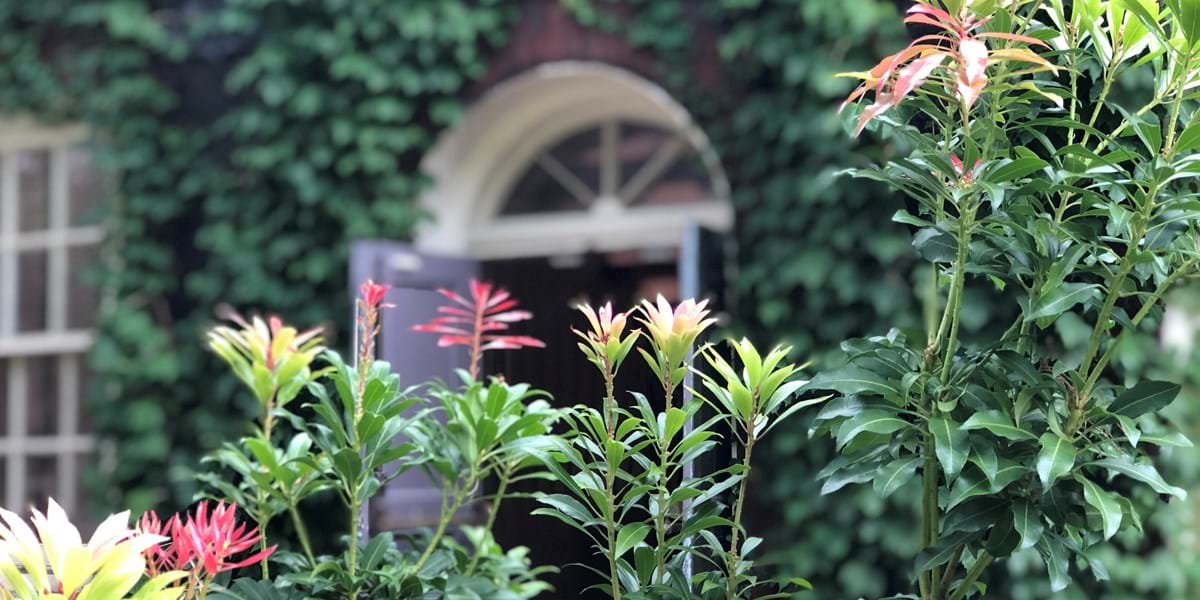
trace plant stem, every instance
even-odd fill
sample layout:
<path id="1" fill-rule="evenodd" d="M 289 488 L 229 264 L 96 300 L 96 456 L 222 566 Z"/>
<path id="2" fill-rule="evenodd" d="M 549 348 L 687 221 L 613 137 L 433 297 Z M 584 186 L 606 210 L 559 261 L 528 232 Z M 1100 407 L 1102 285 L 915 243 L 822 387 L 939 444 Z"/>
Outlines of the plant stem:
<path id="1" fill-rule="evenodd" d="M 953 580 L 953 576 L 956 571 L 965 549 L 965 545 L 960 544 L 956 549 L 950 560 L 947 564 L 940 582 L 940 588 L 943 590 L 948 590 Z"/>
<path id="2" fill-rule="evenodd" d="M 609 469 L 605 476 L 605 492 L 606 506 L 605 521 L 608 549 L 609 574 L 612 595 L 614 600 L 621 600 L 621 586 L 619 578 L 618 559 L 616 555 L 616 544 L 615 501 L 614 487 L 615 483 L 615 470 Z"/>
<path id="3" fill-rule="evenodd" d="M 660 583 L 665 583 L 666 579 L 665 567 L 668 547 L 666 542 L 667 532 L 666 520 L 668 509 L 667 504 L 668 500 L 667 491 L 669 483 L 668 479 L 669 467 L 669 446 L 670 440 L 660 437 L 658 447 L 659 457 L 660 479 L 656 496 L 656 512 L 654 519 L 657 545 L 655 549 L 656 575 L 655 579 Z M 676 383 L 671 380 L 670 369 L 666 369 L 664 374 L 665 412 L 673 407 L 673 397 Z"/>
<path id="4" fill-rule="evenodd" d="M 498 485 L 492 503 L 489 508 L 489 513 L 485 523 L 484 530 L 489 534 L 491 533 L 500 507 L 505 495 L 513 469 L 510 465 L 506 463 L 504 468 L 500 473 L 498 477 Z M 483 553 L 484 545 L 482 541 L 476 548 L 473 556 L 465 572 L 465 575 L 472 575 L 477 567 Z"/>
<path id="5" fill-rule="evenodd" d="M 315 566 L 316 562 L 314 554 L 312 550 L 309 537 L 306 526 L 297 509 L 296 504 L 289 504 L 288 508 L 301 545 L 310 565 Z"/>
<path id="6" fill-rule="evenodd" d="M 611 368 L 606 366 L 603 374 L 605 382 L 606 392 L 604 402 L 605 413 L 604 418 L 606 425 L 606 430 L 609 438 L 611 439 L 615 432 L 616 421 L 615 408 L 614 381 L 615 374 Z"/>
<path id="7" fill-rule="evenodd" d="M 992 562 L 994 558 L 990 553 L 983 551 L 962 582 L 956 589 L 954 593 L 950 596 L 950 600 L 960 600 L 966 596 L 988 565 Z"/>
<path id="8" fill-rule="evenodd" d="M 925 463 L 923 469 L 922 524 L 921 549 L 929 548 L 937 543 L 938 535 L 938 516 L 937 493 L 939 474 L 933 438 L 932 434 L 927 433 L 925 445 Z M 920 574 L 922 580 L 931 595 L 930 598 L 937 599 L 935 572 L 931 570 Z M 931 412 L 935 402 L 931 400 Z"/>
<path id="9" fill-rule="evenodd" d="M 1184 95 L 1184 85 L 1186 81 L 1185 73 L 1186 74 L 1193 55 L 1190 48 L 1188 52 L 1184 57 L 1180 70 L 1181 75 L 1179 88 L 1176 92 L 1176 98 L 1171 107 L 1167 130 L 1163 145 L 1164 155 L 1169 159 L 1174 153 L 1174 147 L 1176 140 L 1176 132 L 1179 115 Z"/>
<path id="10" fill-rule="evenodd" d="M 959 224 L 959 230 L 955 268 L 946 315 L 950 320 L 949 334 L 940 378 L 944 385 L 948 380 L 956 348 L 961 309 L 961 298 L 965 281 L 966 265 L 974 214 L 974 206 L 968 206 L 960 213 Z"/>
<path id="11" fill-rule="evenodd" d="M 352 500 L 349 505 L 350 511 L 350 526 L 347 563 L 350 578 L 352 582 L 353 590 L 352 598 L 357 597 L 357 585 L 355 581 L 357 570 L 357 559 L 359 540 L 359 533 L 358 518 L 360 510 L 359 504 L 356 500 Z"/>
<path id="12" fill-rule="evenodd" d="M 257 519 L 260 533 L 260 551 L 267 552 L 267 530 L 271 517 L 263 510 L 266 502 L 266 493 L 260 489 L 256 489 L 257 501 L 259 510 Z M 261 562 L 262 579 L 266 580 L 270 578 L 268 561 L 265 557 Z"/>
<path id="13" fill-rule="evenodd" d="M 431 538 L 427 547 L 414 565 L 414 571 L 418 571 L 429 559 L 445 534 L 450 522 L 463 504 L 464 491 L 474 488 L 475 474 L 470 477 L 471 485 L 456 489 L 452 494 L 448 487 L 444 490 L 442 505 L 442 509 L 438 524 Z M 455 498 L 452 502 L 448 500 L 450 494 Z"/>
<path id="14" fill-rule="evenodd" d="M 727 598 L 736 598 L 736 582 L 735 573 L 737 565 L 740 560 L 739 547 L 739 535 L 741 528 L 743 510 L 748 488 L 752 451 L 756 440 L 754 434 L 752 418 L 751 423 L 746 423 L 747 437 L 745 452 L 742 463 L 743 469 L 734 511 L 730 547 L 727 559 L 728 578 Z M 752 405 L 756 406 L 757 402 Z"/>
<path id="15" fill-rule="evenodd" d="M 485 303 L 479 303 L 476 309 L 476 313 L 474 317 L 474 323 L 470 359 L 469 374 L 472 381 L 478 381 L 479 377 L 479 366 L 481 354 L 481 347 L 483 328 L 484 312 L 486 308 Z"/>

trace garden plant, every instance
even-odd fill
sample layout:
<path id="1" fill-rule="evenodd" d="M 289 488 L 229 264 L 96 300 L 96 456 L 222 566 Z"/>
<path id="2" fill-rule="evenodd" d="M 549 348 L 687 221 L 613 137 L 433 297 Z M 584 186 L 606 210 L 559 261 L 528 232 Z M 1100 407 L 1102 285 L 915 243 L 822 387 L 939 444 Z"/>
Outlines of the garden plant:
<path id="1" fill-rule="evenodd" d="M 905 20 L 921 30 L 914 42 L 867 72 L 848 74 L 864 81 L 848 98 L 856 134 L 870 126 L 905 150 L 881 165 L 855 169 L 852 174 L 887 182 L 911 200 L 893 218 L 917 228 L 913 244 L 940 272 L 928 295 L 946 299 L 925 340 L 909 340 L 897 333 L 845 341 L 846 366 L 815 376 L 806 389 L 838 392 L 819 414 L 817 430 L 834 437 L 841 454 L 825 469 L 826 491 L 870 480 L 879 494 L 888 496 L 919 473 L 922 489 L 916 583 L 918 598 L 956 600 L 986 592 L 986 567 L 1020 549 L 1037 548 L 1055 591 L 1067 588 L 1073 575 L 1106 578 L 1106 569 L 1092 551 L 1124 528 L 1140 528 L 1142 517 L 1127 498 L 1131 486 L 1146 486 L 1166 498 L 1186 496 L 1163 479 L 1150 460 L 1155 446 L 1191 446 L 1182 435 L 1164 429 L 1155 415 L 1175 398 L 1180 386 L 1159 380 L 1128 381 L 1112 364 L 1113 355 L 1143 321 L 1161 317 L 1163 296 L 1174 283 L 1196 273 L 1197 170 L 1200 135 L 1190 91 L 1200 82 L 1200 2 L 1009 0 L 917 2 Z M 1000 336 L 964 344 L 959 335 L 964 289 L 969 284 L 1009 293 L 1020 314 Z M 1067 312 L 1090 323 L 1090 334 L 1081 352 L 1063 352 L 1044 331 Z M 1151 78 L 1155 84 L 1144 97 L 1123 95 L 1128 78 Z"/>
<path id="2" fill-rule="evenodd" d="M 56 503 L 32 519 L 37 535 L 15 514 L 4 512 L 0 538 L 8 545 L 0 561 L 1 597 L 89 600 L 120 598 L 175 600 L 289 598 L 530 598 L 550 589 L 539 577 L 560 565 L 534 567 L 523 548 L 502 549 L 491 536 L 494 520 L 511 484 L 532 478 L 556 480 L 563 493 L 538 493 L 542 513 L 587 533 L 609 567 L 595 587 L 615 598 L 783 598 L 808 585 L 804 580 L 771 581 L 757 576 L 749 556 L 762 540 L 745 534 L 742 522 L 754 444 L 786 417 L 826 397 L 794 401 L 802 385 L 784 347 L 762 355 L 748 340 L 728 342 L 730 356 L 696 339 L 714 323 L 704 302 L 645 301 L 630 313 L 580 306 L 589 326 L 578 334 L 584 358 L 599 368 L 605 382 L 600 409 L 559 403 L 525 384 L 484 375 L 483 352 L 543 346 L 541 340 L 507 332 L 512 324 L 532 318 L 505 289 L 472 280 L 468 296 L 442 290 L 450 302 L 418 330 L 439 334 L 437 346 L 467 345 L 471 361 L 456 384 L 434 381 L 403 389 L 389 364 L 373 357 L 388 286 L 364 283 L 357 304 L 355 359 L 351 365 L 325 346 L 319 330 L 299 331 L 275 317 L 246 319 L 234 314 L 209 332 L 208 344 L 252 394 L 261 409 L 253 433 L 210 454 L 203 497 L 191 512 L 163 519 L 149 511 L 131 529 L 128 512 L 109 517 L 86 545 Z M 441 516 L 430 531 L 366 535 L 362 509 L 397 475 L 411 469 L 422 469 L 442 491 Z M 304 501 L 323 492 L 340 498 L 347 516 L 335 555 L 318 555 L 302 509 Z M 633 390 L 625 403 L 614 388 L 615 374 L 636 347 L 661 384 L 663 408 L 656 411 L 645 393 Z M 733 465 L 705 473 L 695 469 L 698 457 L 720 453 L 722 435 L 730 435 L 744 451 Z M 473 502 L 487 506 L 483 525 L 454 525 Z M 494 494 L 481 494 L 489 478 L 498 482 Z"/>

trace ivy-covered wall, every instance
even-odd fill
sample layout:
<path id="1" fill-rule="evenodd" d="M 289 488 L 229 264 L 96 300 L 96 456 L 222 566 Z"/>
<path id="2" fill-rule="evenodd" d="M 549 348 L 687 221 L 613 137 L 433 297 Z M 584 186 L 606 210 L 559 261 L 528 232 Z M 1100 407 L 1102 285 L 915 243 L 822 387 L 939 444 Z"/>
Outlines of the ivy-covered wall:
<path id="1" fill-rule="evenodd" d="M 4 0 L 0 2 L 0 113 L 85 121 L 97 134 L 96 152 L 115 177 L 104 264 L 99 275 L 105 290 L 91 366 L 98 380 L 87 407 L 106 446 L 92 485 L 100 505 L 133 507 L 187 503 L 195 490 L 191 473 L 200 453 L 230 437 L 231 420 L 227 398 L 243 398 L 201 345 L 203 329 L 214 320 L 217 303 L 279 312 L 304 325 L 350 312 L 346 291 L 347 240 L 363 237 L 405 238 L 419 215 L 410 200 L 424 183 L 417 164 L 440 130 L 461 114 L 463 87 L 483 73 L 487 53 L 503 42 L 517 11 L 503 0 L 226 0 L 218 3 L 187 0 Z"/>
<path id="2" fill-rule="evenodd" d="M 837 176 L 837 171 L 869 154 L 899 151 L 870 141 L 850 142 L 834 109 L 850 85 L 833 74 L 863 68 L 902 44 L 898 0 L 80 0 L 0 0 L 0 113 L 85 121 L 97 134 L 99 159 L 115 174 L 98 341 L 90 361 L 98 379 L 88 407 L 107 448 L 91 486 L 102 506 L 179 505 L 193 496 L 192 469 L 199 454 L 229 436 L 230 420 L 228 398 L 243 398 L 199 342 L 219 303 L 280 312 L 302 325 L 346 313 L 346 241 L 358 237 L 404 238 L 419 217 L 411 201 L 424 182 L 417 163 L 442 130 L 497 76 L 487 72 L 490 59 L 510 47 L 521 15 L 549 3 L 564 8 L 579 25 L 622 37 L 636 52 L 636 70 L 662 84 L 687 106 L 716 146 L 731 181 L 739 217 L 739 327 L 756 338 L 795 343 L 797 355 L 822 359 L 842 339 L 899 326 L 919 333 L 922 323 L 909 231 L 888 220 L 900 202 L 879 187 Z M 808 438 L 799 421 L 786 435 L 777 435 L 754 482 L 777 568 L 812 579 L 823 598 L 876 597 L 903 587 L 915 542 L 909 535 L 913 511 L 904 493 L 882 503 L 868 487 L 822 496 L 814 474 L 833 452 Z M 1128 559 L 1112 565 L 1116 597 L 1190 598 L 1186 578 L 1147 578 L 1141 574 L 1179 563 L 1179 553 L 1161 549 L 1161 537 L 1136 545 L 1150 560 Z M 975 290 L 977 311 L 963 315 L 966 329 L 987 327 L 986 291 Z M 1015 575 L 1008 584 L 1012 597 L 1048 597 Z"/>

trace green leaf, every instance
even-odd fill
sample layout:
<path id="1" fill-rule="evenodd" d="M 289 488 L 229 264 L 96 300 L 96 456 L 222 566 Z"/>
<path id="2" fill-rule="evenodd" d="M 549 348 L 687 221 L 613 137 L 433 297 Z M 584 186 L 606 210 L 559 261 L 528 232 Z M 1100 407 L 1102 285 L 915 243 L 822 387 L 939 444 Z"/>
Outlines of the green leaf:
<path id="1" fill-rule="evenodd" d="M 676 434 L 681 430 L 687 418 L 686 412 L 678 408 L 672 407 L 667 410 L 664 420 L 664 439 L 669 440 L 673 439 Z"/>
<path id="2" fill-rule="evenodd" d="M 924 550 L 917 556 L 915 569 L 917 573 L 922 573 L 948 562 L 955 553 L 958 547 L 980 537 L 981 532 L 962 532 L 941 539 L 936 546 Z"/>
<path id="3" fill-rule="evenodd" d="M 1179 135 L 1176 141 L 1174 150 L 1176 154 L 1193 150 L 1200 148 L 1200 122 L 1189 126 Z"/>
<path id="4" fill-rule="evenodd" d="M 1024 320 L 1029 321 L 1058 316 L 1080 303 L 1084 303 L 1098 296 L 1101 288 L 1100 284 L 1065 283 L 1045 290 L 1031 303 L 1029 311 Z"/>
<path id="5" fill-rule="evenodd" d="M 853 365 L 848 365 L 834 371 L 817 374 L 803 389 L 807 390 L 811 389 L 832 390 L 848 395 L 866 393 L 879 395 L 894 401 L 898 401 L 900 397 L 899 390 L 888 382 L 883 376 L 869 370 Z"/>
<path id="6" fill-rule="evenodd" d="M 998 519 L 1006 515 L 1009 509 L 1009 502 L 1003 498 L 986 496 L 969 500 L 961 504 L 946 514 L 943 520 L 941 529 L 942 533 L 950 533 L 960 531 L 981 531 L 994 525 Z"/>
<path id="7" fill-rule="evenodd" d="M 1051 591 L 1059 592 L 1067 588 L 1070 582 L 1069 573 L 1069 557 L 1068 550 L 1058 538 L 1052 535 L 1047 535 L 1042 538 L 1038 545 L 1038 550 L 1046 564 L 1051 583 Z"/>
<path id="8" fill-rule="evenodd" d="M 618 531 L 616 542 L 616 555 L 619 557 L 643 542 L 650 531 L 649 525 L 642 523 L 637 523 L 623 526 Z"/>
<path id="9" fill-rule="evenodd" d="M 881 497 L 887 497 L 906 483 L 915 475 L 916 468 L 921 461 L 920 457 L 910 457 L 894 460 L 881 468 L 874 480 L 874 489 Z"/>
<path id="10" fill-rule="evenodd" d="M 1030 441 L 1038 439 L 1033 433 L 1017 427 L 1007 415 L 997 409 L 973 414 L 961 427 L 968 431 L 980 429 L 984 429 L 994 434 L 1007 439 L 1017 441 Z"/>
<path id="11" fill-rule="evenodd" d="M 913 238 L 913 245 L 923 259 L 932 262 L 950 263 L 955 259 L 957 251 L 957 243 L 954 237 L 948 233 L 942 232 L 934 228 L 925 228 L 918 231 Z"/>
<path id="12" fill-rule="evenodd" d="M 1076 454 L 1076 449 L 1069 441 L 1054 433 L 1048 432 L 1040 437 L 1041 448 L 1036 461 L 1038 474 L 1043 486 L 1043 490 L 1048 490 L 1057 479 L 1067 474 L 1073 466 Z"/>
<path id="13" fill-rule="evenodd" d="M 1049 166 L 1047 162 L 1039 158 L 1033 157 L 1022 157 L 990 170 L 983 176 L 981 180 L 991 183 L 1003 183 L 1022 178 Z"/>
<path id="14" fill-rule="evenodd" d="M 1162 434 L 1147 434 L 1143 433 L 1140 438 L 1140 441 L 1162 447 L 1171 447 L 1190 448 L 1194 447 L 1193 443 L 1185 436 L 1181 433 L 1177 432 Z"/>
<path id="15" fill-rule="evenodd" d="M 1158 493 L 1174 496 L 1182 500 L 1186 499 L 1188 493 L 1180 488 L 1172 486 L 1166 483 L 1158 472 L 1152 465 L 1143 463 L 1135 463 L 1127 458 L 1108 458 L 1089 463 L 1084 466 L 1092 466 L 1106 469 L 1113 473 L 1123 475 L 1142 482 L 1148 485 Z"/>
<path id="16" fill-rule="evenodd" d="M 957 476 L 966 462 L 968 454 L 968 433 L 960 428 L 959 424 L 950 419 L 943 417 L 937 417 L 929 420 L 929 427 L 934 436 L 936 454 L 948 481 Z"/>
<path id="17" fill-rule="evenodd" d="M 991 483 L 984 477 L 969 469 L 963 471 L 959 478 L 955 480 L 947 495 L 945 510 L 949 510 L 971 498 L 990 493 Z"/>
<path id="18" fill-rule="evenodd" d="M 1135 418 L 1143 414 L 1157 412 L 1171 403 L 1175 398 L 1181 389 L 1180 385 L 1169 382 L 1147 380 L 1139 382 L 1119 395 L 1108 408 L 1109 412 L 1120 415 Z"/>
<path id="19" fill-rule="evenodd" d="M 1123 513 L 1121 505 L 1114 495 L 1102 489 L 1097 484 L 1077 473 L 1074 478 L 1084 487 L 1084 500 L 1099 512 L 1103 524 L 1105 541 L 1112 538 L 1120 528 Z"/>
<path id="20" fill-rule="evenodd" d="M 1012 506 L 1013 518 L 1013 526 L 1021 537 L 1020 549 L 1026 549 L 1034 547 L 1042 538 L 1044 527 L 1040 510 L 1030 501 L 1022 499 L 1014 502 Z"/>
<path id="21" fill-rule="evenodd" d="M 863 411 L 844 422 L 838 432 L 837 439 L 837 444 L 839 448 L 843 447 L 864 431 L 881 434 L 889 434 L 909 426 L 908 422 L 899 417 L 894 413 L 877 409 Z"/>
<path id="22" fill-rule="evenodd" d="M 1184 36 L 1190 46 L 1195 46 L 1200 39 L 1200 0 L 1166 0 L 1167 5 L 1170 9 Z"/>

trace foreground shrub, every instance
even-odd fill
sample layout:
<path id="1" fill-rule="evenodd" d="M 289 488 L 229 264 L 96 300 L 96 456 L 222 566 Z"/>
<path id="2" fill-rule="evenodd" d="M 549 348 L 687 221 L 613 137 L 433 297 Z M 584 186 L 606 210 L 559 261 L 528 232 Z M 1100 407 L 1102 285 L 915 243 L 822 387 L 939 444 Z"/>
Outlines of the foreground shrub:
<path id="1" fill-rule="evenodd" d="M 1184 110 L 1200 61 L 1200 5 L 1192 0 L 1171 0 L 1164 11 L 1154 1 L 1074 2 L 945 0 L 940 6 L 922 2 L 910 9 L 907 21 L 933 30 L 864 74 L 850 101 L 873 94 L 872 103 L 857 111 L 856 132 L 875 123 L 882 135 L 905 141 L 912 153 L 854 174 L 887 182 L 911 197 L 916 214 L 901 209 L 894 219 L 919 228 L 913 244 L 941 273 L 930 296 L 946 295 L 941 317 L 919 344 L 895 334 L 845 342 L 846 367 L 814 377 L 807 389 L 839 392 L 818 417 L 818 430 L 834 437 L 842 455 L 824 471 L 827 490 L 869 481 L 885 496 L 921 472 L 923 495 L 919 538 L 924 549 L 914 568 L 921 599 L 959 599 L 984 591 L 980 581 L 989 564 L 1020 549 L 1037 548 L 1055 591 L 1067 588 L 1073 568 L 1081 566 L 1100 580 L 1108 575 L 1093 550 L 1124 528 L 1141 528 L 1141 518 L 1126 496 L 1129 486 L 1142 485 L 1165 497 L 1184 497 L 1184 491 L 1165 482 L 1150 461 L 1147 447 L 1190 445 L 1180 434 L 1163 431 L 1154 415 L 1173 400 L 1180 386 L 1164 381 L 1124 382 L 1110 363 L 1119 346 L 1144 320 L 1161 315 L 1161 299 L 1173 283 L 1196 272 L 1196 179 L 1200 130 Z M 959 327 L 967 281 L 1016 291 L 1020 315 L 1002 335 L 969 348 L 960 343 Z M 1083 351 L 1067 354 L 1038 335 L 1066 313 L 1091 324 Z M 1123 77 L 1154 76 L 1154 94 L 1127 106 L 1110 95 Z M 1119 114 L 1117 124 L 1102 130 L 1101 114 Z"/>

